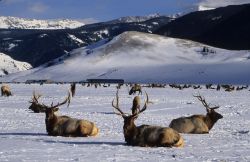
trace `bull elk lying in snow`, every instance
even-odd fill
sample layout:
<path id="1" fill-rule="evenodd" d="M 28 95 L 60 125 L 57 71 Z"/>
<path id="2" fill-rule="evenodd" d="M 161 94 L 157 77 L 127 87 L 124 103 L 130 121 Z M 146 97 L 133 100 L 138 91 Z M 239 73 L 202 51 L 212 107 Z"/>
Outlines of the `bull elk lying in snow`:
<path id="1" fill-rule="evenodd" d="M 10 87 L 7 85 L 2 85 L 1 88 L 1 95 L 4 96 L 11 96 L 12 95 Z"/>
<path id="2" fill-rule="evenodd" d="M 212 129 L 213 125 L 220 119 L 224 117 L 223 116 L 215 111 L 215 109 L 219 108 L 219 106 L 211 107 L 206 103 L 205 99 L 199 95 L 197 96 L 193 96 L 196 97 L 201 101 L 203 105 L 206 109 L 207 113 L 206 115 L 194 115 L 187 117 L 183 117 L 172 120 L 169 126 L 170 127 L 174 129 L 180 133 L 185 133 L 200 134 L 209 133 L 209 130 Z"/>
<path id="3" fill-rule="evenodd" d="M 99 130 L 94 123 L 86 120 L 72 118 L 68 116 L 58 116 L 54 113 L 59 110 L 59 106 L 63 105 L 70 101 L 70 92 L 68 96 L 63 102 L 62 102 L 55 105 L 51 104 L 51 106 L 46 106 L 45 113 L 46 115 L 45 120 L 46 128 L 48 135 L 53 136 L 58 136 L 75 137 L 79 137 L 96 136 L 99 132 Z"/>
<path id="4" fill-rule="evenodd" d="M 123 129 L 125 140 L 128 145 L 137 146 L 148 147 L 146 146 L 153 147 L 182 147 L 184 144 L 183 138 L 181 136 L 178 132 L 171 128 L 166 127 L 154 126 L 146 125 L 136 126 L 134 122 L 136 118 L 140 115 L 139 114 L 146 110 L 148 101 L 148 96 L 146 92 L 147 99 L 142 109 L 139 108 L 139 102 L 140 104 L 139 97 L 137 96 L 135 97 L 133 103 L 134 103 L 132 109 L 133 113 L 130 115 L 126 115 L 119 107 L 119 103 L 118 90 L 117 92 L 116 97 L 117 98 L 113 100 L 112 105 L 114 109 L 115 114 L 122 116 L 124 120 L 124 124 Z M 135 111 L 135 109 L 139 109 L 140 110 Z M 116 104 L 114 103 L 115 101 L 116 100 Z"/>

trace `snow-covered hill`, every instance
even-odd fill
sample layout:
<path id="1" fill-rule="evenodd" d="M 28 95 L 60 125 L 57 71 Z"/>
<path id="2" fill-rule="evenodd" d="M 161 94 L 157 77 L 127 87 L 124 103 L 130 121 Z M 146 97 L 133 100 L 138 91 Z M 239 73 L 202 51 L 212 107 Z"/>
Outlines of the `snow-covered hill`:
<path id="1" fill-rule="evenodd" d="M 24 81 L 32 79 L 48 79 L 56 81 L 84 81 L 91 78 L 114 79 L 123 79 L 127 82 L 137 82 L 146 83 L 150 82 L 171 83 L 236 83 L 250 83 L 250 55 L 249 51 L 231 51 L 212 47 L 202 44 L 186 40 L 164 37 L 156 35 L 136 32 L 125 32 L 107 43 L 97 46 L 92 46 L 75 50 L 71 54 L 69 58 L 52 66 L 36 68 L 19 74 L 9 76 L 3 79 L 10 81 Z"/>
<path id="2" fill-rule="evenodd" d="M 24 71 L 29 69 L 33 67 L 29 64 L 25 62 L 21 62 L 14 60 L 9 56 L 2 53 L 0 53 L 0 76 L 3 76 L 8 74 L 15 73 L 20 71 Z"/>
<path id="3" fill-rule="evenodd" d="M 29 19 L 13 17 L 9 17 L 0 16 L 0 29 L 59 29 L 76 28 L 85 25 L 84 23 L 74 20 L 65 19 L 51 20 L 45 20 Z"/>

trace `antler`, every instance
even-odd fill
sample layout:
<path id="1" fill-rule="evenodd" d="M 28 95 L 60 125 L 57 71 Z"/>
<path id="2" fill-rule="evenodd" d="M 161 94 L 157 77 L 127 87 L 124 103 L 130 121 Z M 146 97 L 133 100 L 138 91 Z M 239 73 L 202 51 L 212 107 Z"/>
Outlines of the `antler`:
<path id="1" fill-rule="evenodd" d="M 116 98 L 112 101 L 112 105 L 114 109 L 114 113 L 118 115 L 120 115 L 124 117 L 127 116 L 126 113 L 123 112 L 119 107 L 119 100 L 118 91 L 117 89 Z M 141 113 L 146 110 L 147 106 L 147 105 L 149 102 L 149 98 L 147 92 L 146 95 L 147 98 L 144 105 L 142 109 L 138 109 L 140 110 L 136 113 L 131 115 L 133 117 L 137 116 Z M 116 99 L 116 105 L 115 105 L 114 101 L 115 102 Z M 119 112 L 116 112 L 117 111 Z"/>
<path id="2" fill-rule="evenodd" d="M 149 102 L 149 98 L 147 93 L 145 91 L 146 97 L 147 97 L 144 105 L 142 109 L 139 109 L 139 112 L 136 113 L 131 116 L 137 116 L 141 113 L 145 111 L 147 109 L 147 105 Z"/>
<path id="3" fill-rule="evenodd" d="M 60 106 L 63 105 L 68 102 L 67 108 L 69 106 L 71 97 L 70 93 L 69 91 L 68 95 L 63 102 L 56 104 L 58 105 L 53 105 L 53 101 L 50 108 L 52 109 Z"/>
<path id="4" fill-rule="evenodd" d="M 33 92 L 32 101 L 29 102 L 32 103 L 38 103 L 38 99 L 43 95 L 39 94 L 36 94 L 34 90 Z"/>
<path id="5" fill-rule="evenodd" d="M 112 105 L 114 109 L 114 111 L 115 114 L 123 116 L 126 116 L 125 113 L 121 112 L 123 111 L 119 108 L 119 100 L 118 91 L 117 89 L 116 98 L 112 101 Z M 116 101 L 116 106 L 114 103 L 115 99 Z M 116 109 L 118 112 L 115 111 Z"/>
<path id="6" fill-rule="evenodd" d="M 206 103 L 205 98 L 200 95 L 194 96 L 196 95 L 192 95 L 197 98 L 198 98 L 198 100 L 202 102 L 203 105 L 206 109 L 208 113 L 210 110 L 218 109 L 219 107 L 220 106 L 210 107 L 208 103 L 207 105 L 207 101 Z"/>

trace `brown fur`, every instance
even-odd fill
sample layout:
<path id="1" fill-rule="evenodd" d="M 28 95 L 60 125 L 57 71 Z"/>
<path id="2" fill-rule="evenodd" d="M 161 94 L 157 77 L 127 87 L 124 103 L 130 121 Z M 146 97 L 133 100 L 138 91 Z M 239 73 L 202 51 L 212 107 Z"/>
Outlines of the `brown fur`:
<path id="1" fill-rule="evenodd" d="M 141 97 L 138 96 L 134 97 L 133 101 L 133 105 L 131 109 L 132 110 L 132 114 L 138 113 L 138 111 L 140 108 L 140 98 Z"/>
<path id="2" fill-rule="evenodd" d="M 39 103 L 38 100 L 41 96 L 41 95 L 36 94 L 34 90 L 32 98 L 32 100 L 28 102 L 32 103 L 31 104 L 29 108 L 31 110 L 35 113 L 45 112 L 46 108 L 48 108 L 47 106 Z"/>
<path id="3" fill-rule="evenodd" d="M 76 83 L 72 83 L 70 87 L 70 90 L 73 98 L 75 95 L 76 87 Z"/>
<path id="4" fill-rule="evenodd" d="M 184 143 L 184 141 L 180 134 L 172 128 L 155 126 L 146 125 L 136 126 L 134 122 L 137 118 L 139 114 L 146 110 L 147 105 L 148 101 L 148 96 L 144 106 L 141 110 L 137 111 L 135 111 L 130 115 L 125 115 L 119 108 L 118 102 L 119 102 L 118 96 L 118 92 L 117 91 L 116 105 L 114 105 L 114 101 L 113 100 L 112 106 L 119 112 L 115 113 L 122 116 L 124 120 L 124 127 L 123 125 L 124 136 L 125 140 L 128 145 L 146 147 L 183 147 Z M 133 106 L 137 107 L 139 106 L 135 104 L 139 104 L 138 99 L 135 99 L 139 96 L 135 97 L 133 102 Z"/>
<path id="5" fill-rule="evenodd" d="M 7 85 L 2 85 L 1 88 L 1 95 L 3 96 L 7 96 L 7 97 L 12 95 L 12 93 L 10 87 Z"/>
<path id="6" fill-rule="evenodd" d="M 138 84 L 134 84 L 136 85 L 132 86 L 129 92 L 129 95 L 135 94 L 137 90 L 139 93 L 140 94 L 142 94 L 141 86 Z"/>
<path id="7" fill-rule="evenodd" d="M 68 136 L 76 137 L 80 137 L 95 136 L 99 133 L 99 129 L 95 126 L 95 124 L 89 121 L 81 119 L 77 119 L 66 116 L 58 116 L 54 113 L 60 109 L 57 107 L 65 104 L 68 103 L 68 107 L 70 102 L 71 96 L 70 92 L 69 91 L 68 95 L 64 101 L 53 106 L 53 102 L 50 107 L 43 104 L 41 104 L 45 106 L 45 113 L 46 117 L 45 118 L 45 122 L 46 128 L 48 135 L 55 136 L 63 136 L 70 137 Z M 39 97 L 37 97 L 34 92 L 33 96 L 35 97 L 33 98 L 39 105 L 38 100 Z"/>
<path id="8" fill-rule="evenodd" d="M 67 116 L 56 116 L 54 112 L 58 110 L 56 109 L 47 108 L 45 113 L 46 115 L 45 121 L 46 125 L 46 129 L 48 133 L 48 135 L 55 136 L 77 137 L 83 137 L 92 136 L 96 136 L 99 132 L 99 130 L 94 123 L 91 122 L 86 120 L 71 118 Z"/>
<path id="9" fill-rule="evenodd" d="M 194 115 L 187 117 L 182 117 L 172 120 L 169 126 L 170 127 L 174 129 L 180 133 L 185 133 L 200 134 L 209 133 L 209 132 L 217 121 L 222 118 L 223 118 L 223 116 L 215 111 L 214 109 L 210 108 L 207 107 L 207 114 L 205 115 Z M 207 104 L 204 105 L 208 106 Z M 205 102 L 205 100 L 202 101 Z"/>

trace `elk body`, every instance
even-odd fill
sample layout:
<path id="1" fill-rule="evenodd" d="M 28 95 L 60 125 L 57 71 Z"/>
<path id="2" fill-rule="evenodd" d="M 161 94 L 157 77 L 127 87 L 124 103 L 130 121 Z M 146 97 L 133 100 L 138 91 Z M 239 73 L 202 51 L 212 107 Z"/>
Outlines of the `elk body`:
<path id="1" fill-rule="evenodd" d="M 146 125 L 136 126 L 134 122 L 137 118 L 139 114 L 146 110 L 148 101 L 148 96 L 146 93 L 147 99 L 142 109 L 138 108 L 141 106 L 135 104 L 137 103 L 141 103 L 138 101 L 138 96 L 134 98 L 132 110 L 133 113 L 131 115 L 127 115 L 124 113 L 122 111 L 119 107 L 119 100 L 118 93 L 117 91 L 116 98 L 116 104 L 114 103 L 115 99 L 113 100 L 112 105 L 114 108 L 116 114 L 122 116 L 124 120 L 123 133 L 124 131 L 124 137 L 127 144 L 132 146 L 151 147 L 182 147 L 184 144 L 183 138 L 181 136 L 178 132 L 171 128 L 165 127 Z M 135 109 L 139 109 L 137 110 L 135 112 Z"/>
<path id="2" fill-rule="evenodd" d="M 58 105 L 53 106 L 53 103 L 49 108 L 47 105 L 45 112 L 46 115 L 45 120 L 46 128 L 48 135 L 53 136 L 58 136 L 75 137 L 79 137 L 96 136 L 99 132 L 99 130 L 94 123 L 86 120 L 72 118 L 68 116 L 58 116 L 54 113 L 59 110 L 58 106 L 60 106 L 70 101 L 70 93 L 69 96 L 61 103 L 56 104 Z"/>
<path id="3" fill-rule="evenodd" d="M 10 87 L 7 85 L 2 85 L 1 88 L 1 95 L 4 96 L 11 96 L 12 95 Z"/>
<path id="4" fill-rule="evenodd" d="M 206 102 L 204 98 L 203 99 L 200 95 L 198 96 L 194 96 L 196 97 L 201 101 L 203 105 L 206 109 L 207 113 L 206 115 L 194 115 L 187 117 L 183 117 L 172 120 L 169 126 L 170 127 L 174 129 L 180 133 L 184 133 L 201 134 L 209 133 L 210 130 L 219 119 L 223 118 L 223 116 L 214 110 L 220 107 L 218 106 L 216 106 L 211 108 Z"/>
<path id="5" fill-rule="evenodd" d="M 132 86 L 129 92 L 129 95 L 135 94 L 137 90 L 139 93 L 140 94 L 142 94 L 141 86 L 138 84 L 134 84 L 136 85 Z"/>

